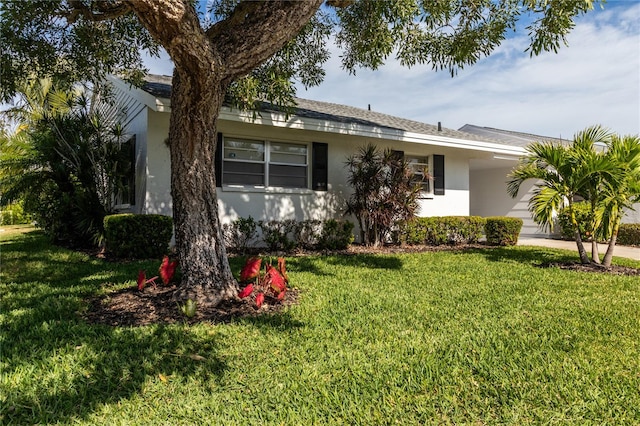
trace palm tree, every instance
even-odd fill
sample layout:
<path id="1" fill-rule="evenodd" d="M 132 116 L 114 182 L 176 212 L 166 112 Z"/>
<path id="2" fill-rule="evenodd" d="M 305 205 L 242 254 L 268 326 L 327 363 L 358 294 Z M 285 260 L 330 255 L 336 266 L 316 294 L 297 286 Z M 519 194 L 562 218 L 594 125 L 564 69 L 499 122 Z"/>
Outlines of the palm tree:
<path id="1" fill-rule="evenodd" d="M 616 173 L 608 174 L 605 178 L 601 188 L 603 209 L 602 214 L 604 227 L 610 236 L 608 247 L 603 260 L 603 266 L 610 267 L 617 238 L 618 230 L 625 211 L 632 208 L 635 203 L 640 202 L 640 138 L 636 136 L 623 136 L 613 135 L 608 142 L 606 156 L 609 162 L 616 166 Z"/>
<path id="2" fill-rule="evenodd" d="M 508 176 L 507 191 L 510 196 L 515 198 L 522 184 L 529 179 L 534 179 L 540 181 L 535 186 L 533 195 L 529 202 L 529 209 L 535 222 L 539 224 L 544 229 L 553 229 L 555 213 L 568 204 L 571 222 L 574 228 L 574 238 L 576 242 L 581 262 L 586 265 L 590 262 L 581 237 L 573 208 L 574 201 L 583 188 L 584 182 L 583 170 L 578 159 L 571 147 L 548 141 L 535 142 L 527 147 L 529 155 L 522 158 L 519 163 Z"/>
<path id="3" fill-rule="evenodd" d="M 103 229 L 102 220 L 106 214 L 112 211 L 117 184 L 128 171 L 129 154 L 120 148 L 126 139 L 122 127 L 118 124 L 106 123 L 99 113 L 91 109 L 93 105 L 83 93 L 75 89 L 59 88 L 49 79 L 27 80 L 22 89 L 17 107 L 7 111 L 7 116 L 19 124 L 14 135 L 5 135 L 0 141 L 0 191 L 3 195 L 2 204 L 21 198 L 44 230 L 56 240 L 73 243 L 99 242 Z"/>
<path id="4" fill-rule="evenodd" d="M 603 195 L 602 186 L 605 179 L 616 173 L 616 167 L 604 153 L 604 146 L 613 135 L 610 131 L 600 126 L 592 126 L 575 134 L 572 143 L 569 148 L 576 161 L 577 170 L 574 170 L 574 175 L 579 178 L 577 194 L 586 200 L 589 204 L 591 212 L 591 221 L 586 226 L 591 240 L 592 254 L 592 261 L 597 264 L 601 263 L 598 251 L 598 241 L 600 237 L 608 238 L 601 230 L 602 217 L 603 213 L 601 203 Z"/>

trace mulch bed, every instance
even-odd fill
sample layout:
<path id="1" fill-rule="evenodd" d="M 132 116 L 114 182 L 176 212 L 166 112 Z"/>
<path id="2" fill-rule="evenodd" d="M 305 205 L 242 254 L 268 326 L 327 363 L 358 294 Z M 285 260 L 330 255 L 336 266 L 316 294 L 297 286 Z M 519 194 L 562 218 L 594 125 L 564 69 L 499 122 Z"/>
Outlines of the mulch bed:
<path id="1" fill-rule="evenodd" d="M 169 324 L 178 322 L 191 324 L 200 322 L 227 323 L 234 319 L 253 317 L 278 312 L 289 306 L 297 303 L 299 294 L 296 289 L 289 289 L 281 303 L 269 296 L 265 296 L 265 301 L 260 309 L 256 308 L 253 298 L 226 300 L 214 307 L 205 306 L 197 308 L 195 316 L 188 318 L 183 314 L 174 298 L 175 286 L 165 287 L 160 285 L 156 288 L 146 287 L 142 293 L 133 287 L 119 290 L 104 296 L 97 297 L 90 299 L 88 308 L 83 317 L 90 323 L 114 326 L 141 326 L 160 323 Z"/>
<path id="2" fill-rule="evenodd" d="M 589 272 L 606 274 L 628 276 L 640 276 L 640 269 L 630 267 L 615 265 L 606 268 L 602 266 L 594 264 L 583 264 L 575 262 L 562 263 L 554 262 L 539 265 L 542 267 L 557 268 L 565 270 L 570 270 L 584 272 Z"/>
<path id="3" fill-rule="evenodd" d="M 94 297 L 88 300 L 88 308 L 83 317 L 90 323 L 118 326 L 141 326 L 160 323 L 170 324 L 179 322 L 190 323 L 208 322 L 213 323 L 226 323 L 236 319 L 260 316 L 279 312 L 287 307 L 298 303 L 299 292 L 293 288 L 287 291 L 285 299 L 280 303 L 267 295 L 261 309 L 256 309 L 253 298 L 227 300 L 214 307 L 198 307 L 195 317 L 188 318 L 182 313 L 173 297 L 176 286 L 167 287 L 160 285 L 156 288 L 149 286 L 142 292 L 133 287 L 115 291 L 105 296 Z M 343 255 L 370 254 L 387 254 L 444 251 L 461 251 L 481 248 L 486 249 L 491 247 L 481 244 L 461 246 L 431 246 L 389 247 L 371 248 L 354 245 L 347 250 L 338 252 Z M 561 263 L 545 263 L 539 267 L 552 267 L 567 270 L 629 276 L 640 276 L 640 269 L 615 265 L 607 269 L 597 265 L 584 265 L 575 262 Z M 310 253 L 300 253 L 297 255 L 305 255 Z"/>

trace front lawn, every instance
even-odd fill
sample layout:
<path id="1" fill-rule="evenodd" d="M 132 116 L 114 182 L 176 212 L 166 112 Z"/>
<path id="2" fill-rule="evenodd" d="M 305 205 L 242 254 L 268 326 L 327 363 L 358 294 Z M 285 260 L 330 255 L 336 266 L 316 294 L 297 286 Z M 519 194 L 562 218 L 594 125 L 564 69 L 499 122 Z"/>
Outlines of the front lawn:
<path id="1" fill-rule="evenodd" d="M 39 232 L 2 232 L 0 305 L 0 423 L 5 424 L 256 424 L 594 424 L 640 424 L 640 279 L 539 267 L 541 263 L 574 260 L 574 253 L 530 247 L 479 249 L 468 252 L 433 252 L 413 254 L 293 257 L 287 260 L 290 280 L 300 291 L 300 303 L 280 314 L 235 320 L 228 324 L 179 324 L 138 327 L 114 327 L 86 324 L 81 315 L 90 296 L 134 285 L 138 269 L 156 269 L 159 262 L 109 263 L 49 245 Z M 621 264 L 640 268 L 640 262 L 617 260 Z M 233 259 L 232 268 L 239 270 L 243 259 Z"/>

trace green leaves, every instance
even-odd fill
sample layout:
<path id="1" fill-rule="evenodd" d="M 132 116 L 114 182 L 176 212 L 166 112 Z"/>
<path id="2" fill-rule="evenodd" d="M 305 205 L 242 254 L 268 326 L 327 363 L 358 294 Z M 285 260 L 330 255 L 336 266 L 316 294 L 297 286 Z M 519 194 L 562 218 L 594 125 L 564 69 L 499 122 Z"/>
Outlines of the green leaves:
<path id="1" fill-rule="evenodd" d="M 17 91 L 21 80 L 27 75 L 51 76 L 55 79 L 73 82 L 90 80 L 98 81 L 108 73 L 116 73 L 127 70 L 130 77 L 135 78 L 143 67 L 140 52 L 144 49 L 152 55 L 157 55 L 158 47 L 147 31 L 141 26 L 136 16 L 130 13 L 119 15 L 110 19 L 104 14 L 101 22 L 89 20 L 82 14 L 75 14 L 75 18 L 71 19 L 73 15 L 69 2 L 61 0 L 35 0 L 26 2 L 20 1 L 3 2 L 1 6 L 0 21 L 0 38 L 3 42 L 3 48 L 0 57 L 1 81 L 0 96 L 5 102 Z M 88 12 L 97 13 L 106 6 L 103 2 L 83 2 Z"/>
<path id="2" fill-rule="evenodd" d="M 523 158 L 509 176 L 507 191 L 512 197 L 516 196 L 520 187 L 525 180 L 534 179 L 541 181 L 535 185 L 534 193 L 529 203 L 529 208 L 535 221 L 544 227 L 552 227 L 555 219 L 555 214 L 568 204 L 568 217 L 574 229 L 586 228 L 586 233 L 593 242 L 599 239 L 611 240 L 611 247 L 616 244 L 614 236 L 625 209 L 631 208 L 634 202 L 640 198 L 640 143 L 637 136 L 620 137 L 602 126 L 592 126 L 576 133 L 570 145 L 548 142 L 539 142 L 531 144 L 527 149 L 529 155 Z M 580 197 L 588 201 L 590 207 L 589 224 L 578 224 L 572 206 L 576 197 Z M 594 247 L 592 260 L 598 264 L 600 260 Z M 581 235 L 577 231 L 576 238 Z"/>

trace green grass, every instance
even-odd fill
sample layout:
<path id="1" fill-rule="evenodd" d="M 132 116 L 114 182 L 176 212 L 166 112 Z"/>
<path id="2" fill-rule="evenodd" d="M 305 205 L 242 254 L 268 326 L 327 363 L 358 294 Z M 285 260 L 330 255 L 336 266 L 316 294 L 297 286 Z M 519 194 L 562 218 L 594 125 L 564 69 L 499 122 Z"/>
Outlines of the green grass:
<path id="1" fill-rule="evenodd" d="M 104 262 L 49 245 L 40 233 L 3 232 L 1 253 L 0 424 L 289 424 L 293 425 L 322 424 L 640 424 L 640 280 L 636 277 L 616 277 L 537 267 L 541 262 L 575 260 L 574 253 L 530 247 L 495 248 L 464 253 L 450 252 L 391 255 L 325 256 L 289 258 L 290 279 L 301 291 L 301 303 L 278 315 L 238 320 L 230 324 L 162 325 L 135 328 L 88 325 L 80 318 L 86 296 L 134 284 L 138 268 L 157 269 L 157 262 L 119 264 Z M 640 267 L 640 262 L 617 259 L 617 263 Z M 241 259 L 234 259 L 232 266 L 239 271 Z"/>

